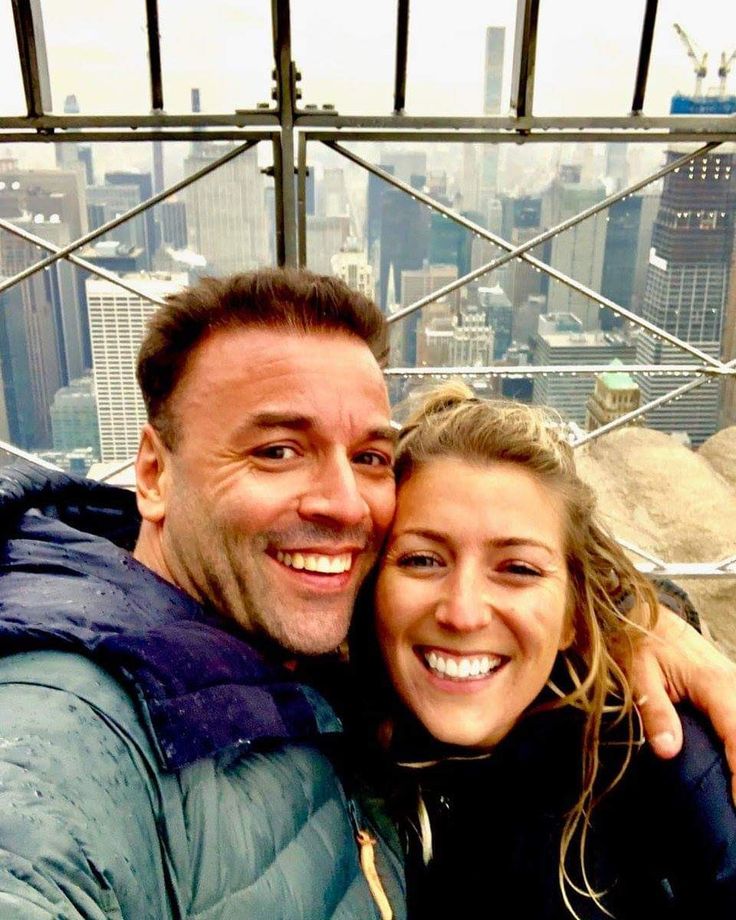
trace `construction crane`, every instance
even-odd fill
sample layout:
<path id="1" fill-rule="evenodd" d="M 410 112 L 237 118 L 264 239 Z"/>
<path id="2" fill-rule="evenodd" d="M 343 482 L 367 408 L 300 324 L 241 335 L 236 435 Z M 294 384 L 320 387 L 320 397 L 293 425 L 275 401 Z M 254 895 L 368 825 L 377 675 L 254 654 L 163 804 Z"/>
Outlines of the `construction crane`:
<path id="1" fill-rule="evenodd" d="M 695 84 L 694 96 L 702 96 L 702 84 L 707 72 L 707 60 L 708 56 L 707 51 L 698 56 L 691 40 L 685 31 L 678 23 L 674 23 L 674 28 L 685 46 L 688 55 L 694 64 Z M 725 84 L 725 75 L 724 77 L 724 86 Z"/>
<path id="2" fill-rule="evenodd" d="M 736 49 L 727 57 L 726 52 L 722 52 L 718 70 L 719 82 L 719 95 L 722 99 L 726 94 L 726 81 L 731 68 L 732 63 L 736 60 Z"/>

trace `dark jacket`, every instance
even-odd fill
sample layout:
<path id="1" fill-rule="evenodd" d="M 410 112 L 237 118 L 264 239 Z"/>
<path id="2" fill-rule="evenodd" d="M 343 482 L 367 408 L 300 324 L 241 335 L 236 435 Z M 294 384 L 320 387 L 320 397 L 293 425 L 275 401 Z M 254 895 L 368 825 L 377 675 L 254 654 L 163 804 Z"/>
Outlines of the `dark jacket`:
<path id="1" fill-rule="evenodd" d="M 112 535 L 129 545 L 137 528 L 132 496 L 119 490 L 55 474 L 44 475 L 30 466 L 3 470 L 0 479 L 0 649 L 0 773 L 0 915 L 6 920 L 86 918 L 241 920 L 317 920 L 379 917 L 359 865 L 354 832 L 365 820 L 348 800 L 328 754 L 342 729 L 332 709 L 316 691 L 268 660 L 233 628 L 100 535 Z M 398 919 L 404 914 L 400 860 L 380 842 L 377 864 Z"/>
<path id="2" fill-rule="evenodd" d="M 529 717 L 486 758 L 463 760 L 445 759 L 417 775 L 433 826 L 433 860 L 425 868 L 415 832 L 407 830 L 410 852 L 407 868 L 410 919 L 445 915 L 465 917 L 487 905 L 487 915 L 524 920 L 571 920 L 560 891 L 558 873 L 561 833 L 568 810 L 574 805 L 581 786 L 581 723 L 577 711 L 566 710 Z M 657 760 L 645 746 L 637 751 L 622 781 L 595 807 L 585 864 L 589 879 L 610 914 L 619 920 L 692 920 L 732 920 L 736 915 L 736 811 L 731 800 L 729 772 L 720 748 L 691 710 L 681 710 L 685 739 L 683 752 L 671 762 Z M 602 775 L 611 778 L 622 764 L 622 748 L 615 737 L 601 747 Z M 569 889 L 570 900 L 580 920 L 603 920 L 608 915 L 591 900 Z M 574 844 L 567 863 L 574 883 L 581 884 L 579 856 Z M 416 784 L 417 771 L 403 780 Z"/>

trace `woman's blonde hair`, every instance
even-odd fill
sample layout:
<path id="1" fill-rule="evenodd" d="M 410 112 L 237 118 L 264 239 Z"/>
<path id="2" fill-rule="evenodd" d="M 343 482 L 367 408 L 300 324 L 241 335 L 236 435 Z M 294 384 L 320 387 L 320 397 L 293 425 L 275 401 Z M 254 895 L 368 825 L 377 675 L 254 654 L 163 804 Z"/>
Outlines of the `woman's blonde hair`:
<path id="1" fill-rule="evenodd" d="M 634 745 L 640 743 L 640 730 L 629 679 L 632 648 L 654 624 L 658 605 L 651 585 L 633 566 L 614 539 L 597 523 L 594 491 L 577 475 L 573 451 L 562 419 L 553 411 L 506 400 L 479 400 L 463 382 L 452 381 L 428 392 L 419 408 L 411 414 L 399 438 L 396 465 L 397 487 L 420 467 L 436 459 L 451 458 L 479 465 L 502 462 L 518 464 L 561 498 L 565 512 L 565 552 L 569 581 L 569 612 L 572 643 L 562 654 L 568 681 L 565 687 L 548 684 L 554 692 L 552 699 L 534 706 L 529 712 L 572 706 L 584 713 L 581 793 L 563 828 L 560 861 L 560 885 L 565 903 L 574 915 L 566 887 L 600 900 L 587 878 L 584 859 L 590 814 L 599 797 L 619 781 L 628 765 Z M 625 744 L 621 767 L 603 790 L 599 788 L 599 751 L 604 718 L 625 727 Z M 568 870 L 570 850 L 575 839 L 581 884 L 574 883 Z"/>

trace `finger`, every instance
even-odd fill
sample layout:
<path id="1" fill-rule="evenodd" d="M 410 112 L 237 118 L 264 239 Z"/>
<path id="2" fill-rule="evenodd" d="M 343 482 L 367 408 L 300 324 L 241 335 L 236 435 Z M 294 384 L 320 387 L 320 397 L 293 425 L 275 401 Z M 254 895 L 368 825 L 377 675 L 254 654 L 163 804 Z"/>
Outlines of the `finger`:
<path id="1" fill-rule="evenodd" d="M 642 721 L 644 735 L 655 754 L 660 758 L 669 759 L 678 754 L 682 746 L 682 726 L 678 715 L 668 695 L 665 679 L 656 658 L 646 646 L 641 646 L 638 650 L 632 670 L 632 687 Z"/>

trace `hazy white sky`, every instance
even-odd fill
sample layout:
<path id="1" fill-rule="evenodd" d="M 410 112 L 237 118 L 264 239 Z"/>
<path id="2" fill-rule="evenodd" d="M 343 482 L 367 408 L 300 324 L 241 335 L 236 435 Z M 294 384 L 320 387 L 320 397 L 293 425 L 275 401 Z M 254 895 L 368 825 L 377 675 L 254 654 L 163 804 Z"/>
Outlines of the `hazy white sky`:
<path id="1" fill-rule="evenodd" d="M 269 99 L 271 59 L 270 0 L 159 0 L 166 108 L 171 112 L 189 111 L 189 87 L 200 86 L 206 111 L 229 111 Z M 535 111 L 539 114 L 625 114 L 630 104 L 645 0 L 541 0 Z M 86 113 L 146 112 L 148 105 L 144 0 L 46 0 L 42 3 L 55 111 L 61 111 L 66 94 L 75 93 Z M 294 58 L 303 72 L 304 102 L 333 102 L 342 113 L 389 113 L 392 102 L 396 0 L 292 0 Z M 481 114 L 484 29 L 488 25 L 507 26 L 507 84 L 509 79 L 515 0 L 411 0 L 407 109 L 410 114 Z M 671 24 L 679 21 L 703 51 L 709 51 L 710 73 L 705 86 L 717 83 L 716 70 L 721 51 L 736 49 L 736 4 L 731 0 L 660 0 L 646 111 L 651 114 L 666 114 L 673 89 L 693 90 L 692 66 Z M 23 103 L 12 24 L 11 0 L 0 0 L 0 115 L 21 114 Z M 730 84 L 736 93 L 736 66 Z"/>

